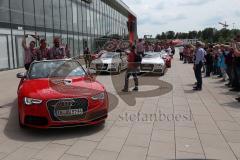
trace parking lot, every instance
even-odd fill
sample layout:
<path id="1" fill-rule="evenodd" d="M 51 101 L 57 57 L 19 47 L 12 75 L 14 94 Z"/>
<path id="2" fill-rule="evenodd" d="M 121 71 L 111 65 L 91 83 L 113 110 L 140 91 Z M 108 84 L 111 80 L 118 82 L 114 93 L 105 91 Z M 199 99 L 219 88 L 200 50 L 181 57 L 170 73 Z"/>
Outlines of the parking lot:
<path id="1" fill-rule="evenodd" d="M 230 94 L 219 82 L 219 79 L 204 79 L 204 86 L 202 92 L 192 92 L 192 85 L 195 81 L 194 75 L 192 69 L 192 65 L 183 65 L 176 56 L 173 61 L 172 68 L 168 70 L 164 76 L 154 75 L 144 75 L 140 77 L 140 81 L 139 92 L 122 93 L 121 90 L 123 86 L 124 78 L 124 74 L 110 76 L 106 74 L 98 76 L 97 79 L 105 85 L 109 94 L 110 102 L 110 113 L 105 125 L 86 127 L 44 130 L 28 129 L 22 129 L 18 126 L 17 103 L 17 88 L 19 80 L 15 78 L 17 73 L 23 70 L 16 70 L 0 72 L 0 88 L 1 92 L 0 101 L 0 159 L 9 160 L 120 160 L 150 160 L 173 159 L 214 159 L 235 160 L 240 158 L 240 113 L 239 104 L 234 102 L 234 94 Z"/>

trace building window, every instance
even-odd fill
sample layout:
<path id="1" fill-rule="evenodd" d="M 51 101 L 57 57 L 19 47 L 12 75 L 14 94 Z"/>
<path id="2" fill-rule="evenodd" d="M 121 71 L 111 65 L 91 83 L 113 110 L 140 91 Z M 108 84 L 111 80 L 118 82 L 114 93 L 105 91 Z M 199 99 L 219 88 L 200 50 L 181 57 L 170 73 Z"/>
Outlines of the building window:
<path id="1" fill-rule="evenodd" d="M 33 0 L 24 0 L 24 16 L 25 24 L 31 26 L 35 26 L 34 11 L 34 7 Z"/>
<path id="2" fill-rule="evenodd" d="M 0 36 L 0 44 L 1 48 L 0 57 L 0 70 L 5 69 L 7 69 L 9 67 L 8 60 L 8 52 L 7 41 L 7 37 L 5 36 Z"/>
<path id="3" fill-rule="evenodd" d="M 73 16 L 73 27 L 75 32 L 78 32 L 78 17 L 77 4 L 74 2 L 72 2 L 72 6 Z"/>
<path id="4" fill-rule="evenodd" d="M 9 0 L 1 0 L 0 3 L 0 22 L 10 22 L 9 9 Z"/>
<path id="5" fill-rule="evenodd" d="M 45 27 L 44 24 L 44 13 L 45 15 L 44 11 L 44 7 L 43 9 L 44 5 L 44 1 L 43 3 L 44 0 L 35 0 L 35 11 L 36 23 L 37 27 Z"/>
<path id="6" fill-rule="evenodd" d="M 58 13 L 60 13 L 59 9 L 60 5 L 59 7 L 60 3 L 59 5 L 59 0 L 52 0 L 53 2 L 53 21 L 55 33 L 59 32 L 60 28 L 60 14 Z"/>
<path id="7" fill-rule="evenodd" d="M 65 31 L 67 31 L 67 22 L 66 13 L 67 15 L 66 10 L 66 5 L 65 0 L 60 0 L 60 10 L 61 24 L 61 29 Z"/>
<path id="8" fill-rule="evenodd" d="M 22 4 L 22 0 L 20 0 L 14 1 L 12 0 L 10 1 L 11 5 L 10 3 L 11 9 L 11 22 L 15 24 L 19 24 L 22 25 L 23 23 L 23 13 Z"/>
<path id="9" fill-rule="evenodd" d="M 45 13 L 45 21 L 46 27 L 52 30 L 53 26 L 52 13 L 52 1 L 50 0 L 46 0 L 44 1 L 45 3 L 44 2 L 45 7 L 44 5 Z"/>
<path id="10" fill-rule="evenodd" d="M 67 17 L 68 31 L 71 31 L 69 32 L 73 31 L 73 21 L 72 12 L 73 14 L 72 9 L 72 1 L 70 0 L 66 0 L 67 12 Z"/>

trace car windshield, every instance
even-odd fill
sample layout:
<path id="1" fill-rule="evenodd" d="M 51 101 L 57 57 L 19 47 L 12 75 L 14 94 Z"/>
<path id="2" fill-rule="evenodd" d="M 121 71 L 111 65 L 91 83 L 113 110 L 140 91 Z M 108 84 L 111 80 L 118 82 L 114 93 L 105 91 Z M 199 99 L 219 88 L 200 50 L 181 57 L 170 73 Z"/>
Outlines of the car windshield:
<path id="1" fill-rule="evenodd" d="M 118 58 L 118 54 L 112 53 L 106 53 L 102 54 L 101 58 Z"/>
<path id="2" fill-rule="evenodd" d="M 157 53 L 148 53 L 146 54 L 145 54 L 144 58 L 155 58 L 159 57 L 159 54 Z"/>
<path id="3" fill-rule="evenodd" d="M 86 73 L 82 67 L 78 62 L 74 61 L 42 61 L 44 62 L 39 62 L 33 63 L 33 64 L 28 74 L 30 79 L 49 78 L 54 77 L 58 78 L 59 77 L 67 77 L 78 76 L 82 76 L 86 75 Z"/>

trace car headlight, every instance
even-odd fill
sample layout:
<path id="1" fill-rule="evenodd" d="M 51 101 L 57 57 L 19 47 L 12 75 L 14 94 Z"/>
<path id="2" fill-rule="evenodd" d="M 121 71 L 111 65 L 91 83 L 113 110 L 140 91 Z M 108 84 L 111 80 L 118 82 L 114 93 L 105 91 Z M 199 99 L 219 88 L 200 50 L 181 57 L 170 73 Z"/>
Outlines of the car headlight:
<path id="1" fill-rule="evenodd" d="M 36 99 L 25 97 L 24 100 L 24 104 L 27 105 L 40 104 L 42 103 L 42 100 Z"/>
<path id="2" fill-rule="evenodd" d="M 105 93 L 103 92 L 101 93 L 100 93 L 96 95 L 91 97 L 93 101 L 94 100 L 95 101 L 100 100 L 104 100 L 105 98 Z"/>
<path id="3" fill-rule="evenodd" d="M 162 65 L 161 64 L 157 64 L 156 63 L 155 68 L 162 68 Z"/>

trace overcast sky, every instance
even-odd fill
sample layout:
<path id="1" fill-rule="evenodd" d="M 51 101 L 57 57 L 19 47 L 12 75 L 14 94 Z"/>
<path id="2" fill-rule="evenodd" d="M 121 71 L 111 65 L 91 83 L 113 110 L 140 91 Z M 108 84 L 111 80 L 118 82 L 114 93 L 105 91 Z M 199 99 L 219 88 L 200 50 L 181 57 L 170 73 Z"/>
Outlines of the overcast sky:
<path id="1" fill-rule="evenodd" d="M 206 27 L 214 27 L 220 30 L 221 26 L 217 23 L 221 21 L 225 23 L 225 21 L 230 25 L 229 29 L 233 28 L 233 23 L 235 23 L 235 28 L 240 28 L 240 0 L 122 0 L 137 14 L 138 20 L 138 33 L 140 37 L 146 34 L 150 34 L 155 36 L 158 32 L 159 33 L 167 31 L 172 30 L 176 32 L 184 32 L 192 30 L 200 30 Z"/>

